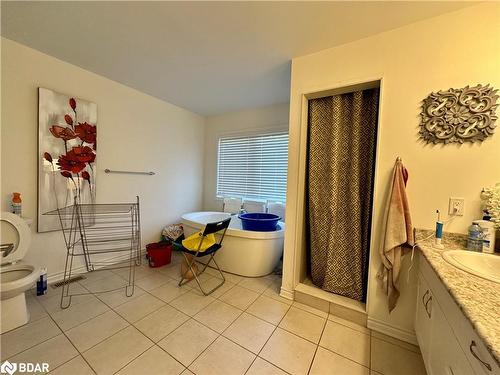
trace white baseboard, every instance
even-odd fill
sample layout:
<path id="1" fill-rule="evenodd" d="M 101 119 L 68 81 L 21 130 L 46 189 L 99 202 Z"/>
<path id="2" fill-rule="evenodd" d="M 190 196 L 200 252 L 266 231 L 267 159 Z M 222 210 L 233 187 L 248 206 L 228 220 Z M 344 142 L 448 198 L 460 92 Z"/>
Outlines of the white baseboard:
<path id="1" fill-rule="evenodd" d="M 280 290 L 280 296 L 282 297 L 293 301 L 294 299 L 294 292 L 293 290 L 289 290 L 285 288 L 282 286 Z"/>
<path id="2" fill-rule="evenodd" d="M 368 317 L 367 322 L 367 326 L 368 328 L 386 335 L 414 345 L 418 345 L 417 339 L 414 331 L 407 330 L 396 327 L 386 323 L 386 322 L 375 319 Z"/>
<path id="3" fill-rule="evenodd" d="M 48 284 L 51 284 L 55 282 L 62 281 L 64 278 L 64 270 L 56 273 L 49 273 L 47 279 Z M 106 259 L 99 261 L 105 261 L 111 264 L 118 263 L 125 260 L 129 259 L 129 254 L 123 254 L 121 255 L 113 256 Z M 83 266 L 72 268 L 72 275 L 84 274 L 88 272 L 85 265 L 81 265 Z M 141 256 L 145 255 L 146 250 L 144 248 L 141 252 Z M 105 267 L 100 267 L 103 268 Z M 100 268 L 95 268 L 98 269 Z"/>

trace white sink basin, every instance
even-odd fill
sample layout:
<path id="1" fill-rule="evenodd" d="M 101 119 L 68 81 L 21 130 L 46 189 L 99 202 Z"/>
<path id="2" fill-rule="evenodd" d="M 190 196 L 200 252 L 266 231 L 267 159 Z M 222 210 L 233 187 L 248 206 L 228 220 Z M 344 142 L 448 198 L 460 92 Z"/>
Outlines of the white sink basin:
<path id="1" fill-rule="evenodd" d="M 444 260 L 456 267 L 469 273 L 495 282 L 500 284 L 500 256 L 495 255 L 462 250 L 449 250 L 442 253 Z"/>

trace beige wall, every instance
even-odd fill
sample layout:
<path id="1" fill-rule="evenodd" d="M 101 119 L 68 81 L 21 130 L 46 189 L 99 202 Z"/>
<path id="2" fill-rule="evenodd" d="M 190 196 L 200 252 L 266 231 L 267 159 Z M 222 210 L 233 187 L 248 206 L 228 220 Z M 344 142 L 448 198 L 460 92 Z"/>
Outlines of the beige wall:
<path id="1" fill-rule="evenodd" d="M 409 171 L 408 195 L 410 199 L 414 224 L 417 228 L 433 228 L 436 217 L 435 212 L 439 208 L 447 218 L 448 197 L 465 197 L 465 215 L 457 218 L 445 227 L 447 231 L 464 232 L 472 220 L 480 217 L 480 192 L 482 188 L 500 181 L 500 130 L 491 138 L 481 143 L 458 145 L 425 145 L 418 138 L 419 113 L 421 102 L 431 92 L 472 85 L 489 83 L 500 89 L 500 3 L 486 3 L 448 14 L 293 60 L 290 111 L 290 147 L 285 249 L 285 261 L 284 294 L 298 282 L 293 271 L 295 255 L 300 257 L 300 233 L 295 236 L 302 220 L 299 177 L 303 171 L 300 154 L 305 134 L 301 128 L 302 94 L 383 77 L 376 181 L 373 241 L 370 270 L 368 310 L 369 318 L 405 332 L 411 332 L 413 328 L 415 289 L 413 273 L 410 286 L 406 284 L 406 267 L 401 278 L 402 296 L 396 309 L 390 316 L 387 311 L 386 302 L 375 281 L 375 275 L 380 263 L 377 252 L 381 241 L 382 214 L 394 161 L 400 155 Z"/>
<path id="2" fill-rule="evenodd" d="M 284 104 L 262 107 L 249 110 L 234 112 L 208 117 L 206 122 L 205 141 L 204 197 L 203 204 L 205 210 L 214 210 L 218 211 L 222 210 L 222 202 L 216 198 L 217 156 L 218 138 L 230 135 L 240 135 L 264 132 L 270 132 L 288 129 L 289 111 L 289 103 Z"/>
<path id="3" fill-rule="evenodd" d="M 22 193 L 24 215 L 36 219 L 37 191 L 37 87 L 44 87 L 93 101 L 98 105 L 98 136 L 99 142 L 98 157 L 97 196 L 98 202 L 134 201 L 136 195 L 140 195 L 143 245 L 159 238 L 160 231 L 165 224 L 178 221 L 181 213 L 201 209 L 204 135 L 204 118 L 115 82 L 6 39 L 2 38 L 2 56 L 1 205 L 2 210 L 9 210 L 10 192 L 17 191 Z M 37 234 L 35 221 L 31 229 L 33 236 L 31 248 L 25 260 L 37 265 L 47 265 L 50 277 L 63 270 L 65 254 L 61 232 Z M 102 171 L 106 168 L 124 170 L 151 170 L 156 172 L 155 176 L 108 175 Z"/>

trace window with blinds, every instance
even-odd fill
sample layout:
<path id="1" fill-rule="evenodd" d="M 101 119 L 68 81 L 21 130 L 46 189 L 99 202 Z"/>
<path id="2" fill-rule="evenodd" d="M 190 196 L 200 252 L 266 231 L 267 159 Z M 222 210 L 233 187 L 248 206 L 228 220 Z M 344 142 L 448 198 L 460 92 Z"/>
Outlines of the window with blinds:
<path id="1" fill-rule="evenodd" d="M 222 197 L 227 196 L 254 199 L 267 199 L 285 202 L 286 194 L 288 150 L 288 133 L 282 132 L 281 133 L 265 134 L 240 137 L 219 138 L 218 151 L 217 196 Z"/>

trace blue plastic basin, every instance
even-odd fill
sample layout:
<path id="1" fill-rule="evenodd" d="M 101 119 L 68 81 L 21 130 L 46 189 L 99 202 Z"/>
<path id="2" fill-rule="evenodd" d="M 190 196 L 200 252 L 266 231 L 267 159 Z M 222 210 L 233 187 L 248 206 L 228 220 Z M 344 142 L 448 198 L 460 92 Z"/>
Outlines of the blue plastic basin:
<path id="1" fill-rule="evenodd" d="M 245 213 L 238 216 L 242 222 L 242 227 L 244 230 L 255 231 L 276 231 L 278 222 L 281 219 L 278 215 L 265 213 Z"/>

